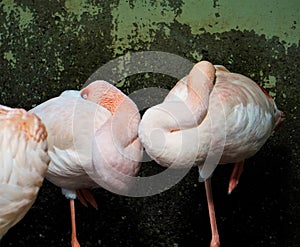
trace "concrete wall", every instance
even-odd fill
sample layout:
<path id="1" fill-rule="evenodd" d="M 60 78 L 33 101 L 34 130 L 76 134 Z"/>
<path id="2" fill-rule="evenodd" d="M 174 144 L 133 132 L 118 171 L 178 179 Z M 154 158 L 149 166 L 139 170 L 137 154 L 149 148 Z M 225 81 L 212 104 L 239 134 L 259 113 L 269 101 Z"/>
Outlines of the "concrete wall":
<path id="1" fill-rule="evenodd" d="M 266 145 L 261 153 L 252 160 L 239 186 L 243 188 L 229 198 L 224 195 L 227 181 L 223 179 L 222 171 L 228 176 L 230 168 L 216 173 L 216 197 L 221 196 L 222 200 L 216 199 L 218 214 L 224 246 L 253 246 L 295 246 L 299 241 L 299 183 L 300 170 L 299 149 L 299 96 L 300 80 L 299 76 L 300 58 L 299 46 L 300 28 L 300 2 L 295 0 L 253 0 L 249 1 L 233 0 L 183 0 L 103 1 L 73 0 L 59 1 L 0 0 L 0 104 L 28 109 L 58 94 L 66 89 L 79 89 L 92 73 L 112 59 L 127 54 L 129 61 L 131 52 L 155 50 L 176 54 L 193 62 L 205 59 L 217 64 L 222 64 L 232 71 L 245 74 L 267 89 L 276 99 L 279 108 L 284 110 L 288 118 L 284 129 Z M 97 197 L 104 200 L 98 213 L 91 213 L 81 218 L 85 229 L 80 229 L 82 246 L 186 246 L 194 240 L 207 247 L 210 235 L 203 189 L 196 181 L 196 171 L 192 171 L 180 185 L 160 196 L 136 200 L 120 198 L 104 192 Z M 24 219 L 2 241 L 4 246 L 25 246 L 29 243 L 39 246 L 66 246 L 69 240 L 68 219 L 58 219 L 68 214 L 67 203 L 56 188 L 46 182 L 36 205 Z M 143 87 L 156 86 L 170 88 L 177 80 L 148 74 L 125 79 L 117 85 L 127 93 Z M 105 218 L 114 206 L 121 212 Z M 79 209 L 84 216 L 87 209 Z M 99 222 L 92 221 L 98 216 Z M 255 218 L 252 214 L 259 211 Z"/>

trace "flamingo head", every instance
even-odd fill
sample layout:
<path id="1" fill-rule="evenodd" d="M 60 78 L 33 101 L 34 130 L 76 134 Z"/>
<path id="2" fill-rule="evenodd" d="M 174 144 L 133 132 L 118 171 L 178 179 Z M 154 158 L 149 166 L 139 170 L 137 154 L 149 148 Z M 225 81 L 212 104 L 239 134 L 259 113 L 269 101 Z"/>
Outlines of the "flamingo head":
<path id="1" fill-rule="evenodd" d="M 125 95 L 118 89 L 108 82 L 102 80 L 98 80 L 91 83 L 80 91 L 80 96 L 84 99 L 98 104 L 104 107 L 112 113 L 115 113 L 116 110 L 119 105 L 124 101 Z"/>

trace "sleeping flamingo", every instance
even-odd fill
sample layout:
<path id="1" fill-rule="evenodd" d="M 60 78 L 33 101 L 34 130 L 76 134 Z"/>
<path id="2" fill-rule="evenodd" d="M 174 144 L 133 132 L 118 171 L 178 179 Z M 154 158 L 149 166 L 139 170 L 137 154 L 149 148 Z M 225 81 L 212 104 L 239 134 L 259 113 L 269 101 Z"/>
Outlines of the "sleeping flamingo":
<path id="1" fill-rule="evenodd" d="M 196 164 L 199 168 L 199 181 L 205 181 L 205 186 L 212 233 L 211 247 L 215 247 L 220 245 L 213 202 L 210 176 L 218 164 L 235 163 L 229 185 L 229 194 L 237 184 L 242 171 L 244 160 L 254 155 L 263 145 L 277 127 L 281 125 L 284 118 L 283 113 L 278 110 L 273 99 L 253 81 L 242 75 L 229 72 L 224 66 L 213 66 L 210 62 L 202 61 L 194 65 L 188 76 L 179 81 L 169 93 L 162 103 L 148 109 L 143 116 L 139 128 L 139 136 L 146 151 L 156 162 L 163 166 L 180 167 L 189 167 Z"/>
<path id="2" fill-rule="evenodd" d="M 48 132 L 49 154 L 51 159 L 46 177 L 50 181 L 54 184 L 62 188 L 62 193 L 70 200 L 72 231 L 71 245 L 74 247 L 80 246 L 76 236 L 75 213 L 74 199 L 78 198 L 85 206 L 88 202 L 95 207 L 98 207 L 93 197 L 87 189 L 90 188 L 103 187 L 115 193 L 122 193 L 130 189 L 132 176 L 136 175 L 139 169 L 142 156 L 142 146 L 138 138 L 137 131 L 140 120 L 140 116 L 137 107 L 128 97 L 115 87 L 109 83 L 104 81 L 96 81 L 83 88 L 80 92 L 71 90 L 63 92 L 60 96 L 49 100 L 31 110 L 31 111 L 39 116 L 45 124 Z"/>
<path id="3" fill-rule="evenodd" d="M 0 105 L 0 172 L 0 240 L 8 230 L 20 221 L 25 215 L 34 203 L 45 176 L 49 162 L 49 158 L 47 154 L 47 133 L 45 127 L 39 118 L 33 114 L 28 113 L 23 109 L 15 109 Z"/>

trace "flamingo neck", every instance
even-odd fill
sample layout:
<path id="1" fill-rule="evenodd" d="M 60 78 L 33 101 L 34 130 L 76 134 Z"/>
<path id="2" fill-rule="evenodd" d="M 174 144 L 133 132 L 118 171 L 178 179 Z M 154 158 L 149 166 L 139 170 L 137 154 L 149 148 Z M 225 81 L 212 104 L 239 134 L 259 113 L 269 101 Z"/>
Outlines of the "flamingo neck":
<path id="1" fill-rule="evenodd" d="M 132 182 L 132 178 L 138 171 L 142 157 L 142 147 L 137 135 L 138 126 L 140 121 L 139 111 L 135 105 L 129 98 L 125 97 L 116 108 L 109 120 L 96 132 L 93 147 L 93 158 L 94 168 L 92 176 L 99 185 L 115 193 L 122 193 L 126 191 L 130 188 Z"/>
<path id="2" fill-rule="evenodd" d="M 209 102 L 209 97 L 213 87 L 215 69 L 212 64 L 205 62 L 200 62 L 194 66 L 189 75 L 178 82 L 167 96 L 162 104 L 152 107 L 145 112 L 139 127 L 139 136 L 148 154 L 160 164 L 168 166 L 173 164 L 177 165 L 184 164 L 189 165 L 193 159 L 186 158 L 186 154 L 191 153 L 196 154 L 199 147 L 198 131 L 197 128 L 200 125 L 207 114 Z M 195 152 L 190 152 L 193 148 Z M 183 149 L 187 152 L 182 152 Z"/>
<path id="3" fill-rule="evenodd" d="M 114 141 L 124 148 L 131 144 L 133 141 L 137 139 L 137 132 L 140 121 L 140 115 L 138 109 L 134 103 L 125 95 L 118 103 L 115 107 L 111 117 L 107 124 L 110 125 L 109 131 L 114 138 Z"/>

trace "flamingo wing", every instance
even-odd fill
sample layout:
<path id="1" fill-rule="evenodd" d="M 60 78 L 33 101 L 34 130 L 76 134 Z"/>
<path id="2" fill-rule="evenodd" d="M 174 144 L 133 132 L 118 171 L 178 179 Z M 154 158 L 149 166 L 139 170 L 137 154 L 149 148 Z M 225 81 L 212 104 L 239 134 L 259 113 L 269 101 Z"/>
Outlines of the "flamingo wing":
<path id="1" fill-rule="evenodd" d="M 217 66 L 216 77 L 216 84 L 211 96 L 208 110 L 210 119 L 215 119 L 222 122 L 221 115 L 225 124 L 225 129 L 218 129 L 217 125 L 213 123 L 212 133 L 219 133 L 224 132 L 226 140 L 221 163 L 229 163 L 241 161 L 254 155 L 262 146 L 267 140 L 273 131 L 275 123 L 274 106 L 270 100 L 255 82 L 241 74 L 231 73 L 227 70 L 220 70 Z M 222 111 L 223 115 L 219 113 Z"/>
<path id="2" fill-rule="evenodd" d="M 0 238 L 13 226 L 23 218 L 34 202 L 47 170 L 49 161 L 47 153 L 47 133 L 45 127 L 37 116 L 29 113 L 22 109 L 12 109 L 4 106 L 0 106 L 0 170 L 1 168 L 0 177 Z"/>
<path id="3" fill-rule="evenodd" d="M 91 166 L 92 158 L 92 141 L 95 131 L 103 125 L 111 115 L 109 111 L 93 102 L 82 99 L 79 95 L 79 91 L 65 91 L 58 97 L 51 99 L 32 109 L 31 112 L 35 113 L 42 119 L 45 124 L 49 134 L 48 140 L 49 146 L 49 155 L 51 160 L 46 178 L 59 187 L 75 190 L 74 189 L 92 187 L 96 184 L 86 175 L 86 170 Z"/>

